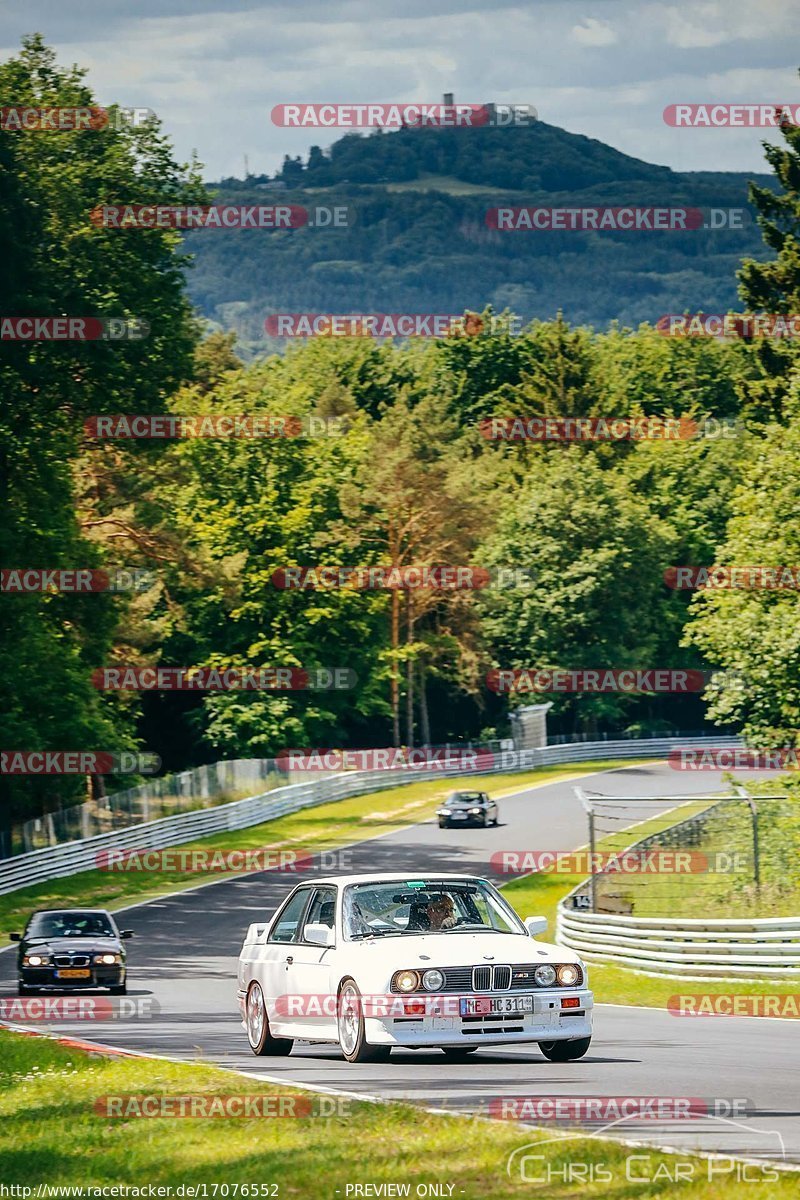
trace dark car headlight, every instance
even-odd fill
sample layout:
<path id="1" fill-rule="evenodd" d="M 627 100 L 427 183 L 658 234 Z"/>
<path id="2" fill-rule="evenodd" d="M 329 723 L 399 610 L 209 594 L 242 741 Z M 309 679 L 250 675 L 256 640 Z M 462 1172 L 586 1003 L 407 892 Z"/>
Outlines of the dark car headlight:
<path id="1" fill-rule="evenodd" d="M 120 964 L 122 960 L 120 953 L 105 952 L 94 955 L 94 963 L 100 965 L 111 965 Z"/>
<path id="2" fill-rule="evenodd" d="M 52 956 L 45 954 L 41 954 L 33 952 L 24 955 L 22 961 L 22 965 L 34 967 L 52 965 Z"/>

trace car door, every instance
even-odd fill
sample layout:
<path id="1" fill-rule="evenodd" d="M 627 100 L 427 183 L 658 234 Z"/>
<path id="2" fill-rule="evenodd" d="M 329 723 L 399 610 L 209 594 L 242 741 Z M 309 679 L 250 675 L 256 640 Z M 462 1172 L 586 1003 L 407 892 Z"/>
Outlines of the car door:
<path id="1" fill-rule="evenodd" d="M 265 999 L 270 1026 L 274 1033 L 295 1036 L 290 1031 L 292 1016 L 286 1002 L 288 990 L 287 971 L 293 960 L 295 944 L 299 935 L 302 920 L 314 890 L 312 885 L 303 885 L 293 892 L 275 916 L 263 945 L 259 950 L 253 973 L 260 983 Z"/>
<path id="2" fill-rule="evenodd" d="M 298 937 L 291 950 L 292 961 L 287 965 L 286 981 L 287 991 L 298 1015 L 292 1020 L 293 1036 L 335 1040 L 337 1036 L 335 1008 L 335 991 L 331 994 L 331 961 L 336 946 L 326 947 L 305 941 L 304 929 L 311 924 L 324 925 L 335 932 L 337 888 L 331 884 L 315 887 L 310 903 L 303 916 Z"/>

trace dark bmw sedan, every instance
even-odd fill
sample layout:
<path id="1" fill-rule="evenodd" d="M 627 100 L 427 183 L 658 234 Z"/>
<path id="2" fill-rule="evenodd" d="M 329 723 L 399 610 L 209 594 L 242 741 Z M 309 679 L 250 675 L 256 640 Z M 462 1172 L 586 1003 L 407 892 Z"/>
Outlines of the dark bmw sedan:
<path id="1" fill-rule="evenodd" d="M 11 933 L 11 940 L 20 943 L 17 962 L 18 992 L 23 995 L 46 989 L 60 991 L 91 988 L 107 988 L 113 994 L 124 994 L 126 990 L 126 954 L 122 942 L 133 935 L 131 930 L 120 931 L 109 913 L 101 909 L 41 910 L 32 914 L 23 934 Z"/>

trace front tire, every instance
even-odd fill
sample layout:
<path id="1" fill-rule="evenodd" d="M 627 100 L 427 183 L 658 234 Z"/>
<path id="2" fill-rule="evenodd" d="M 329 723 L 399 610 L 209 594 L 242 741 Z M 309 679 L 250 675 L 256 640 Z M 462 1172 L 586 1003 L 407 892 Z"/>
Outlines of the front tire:
<path id="1" fill-rule="evenodd" d="M 555 1062 L 563 1062 L 575 1060 L 584 1056 L 589 1049 L 591 1042 L 591 1037 L 568 1041 L 538 1042 L 539 1049 L 548 1060 Z"/>
<path id="2" fill-rule="evenodd" d="M 112 985 L 108 988 L 111 995 L 123 995 L 127 994 L 127 983 L 125 982 L 119 985 Z"/>
<path id="3" fill-rule="evenodd" d="M 293 1045 L 293 1039 L 279 1038 L 273 1037 L 270 1032 L 266 1005 L 261 987 L 257 982 L 253 982 L 248 990 L 246 1002 L 246 1023 L 248 1039 L 253 1054 L 260 1056 L 281 1056 L 290 1054 Z"/>
<path id="4" fill-rule="evenodd" d="M 337 999 L 337 1025 L 340 1047 L 346 1060 L 353 1063 L 388 1061 L 391 1047 L 370 1045 L 366 1042 L 364 1013 L 361 995 L 354 980 L 349 977 L 342 982 Z"/>
<path id="5" fill-rule="evenodd" d="M 444 819 L 440 819 L 438 823 L 439 824 L 439 828 L 442 829 L 447 828 L 447 823 Z"/>
<path id="6" fill-rule="evenodd" d="M 479 1048 L 475 1046 L 465 1046 L 463 1047 L 441 1047 L 442 1051 L 448 1059 L 457 1061 L 465 1059 Z"/>

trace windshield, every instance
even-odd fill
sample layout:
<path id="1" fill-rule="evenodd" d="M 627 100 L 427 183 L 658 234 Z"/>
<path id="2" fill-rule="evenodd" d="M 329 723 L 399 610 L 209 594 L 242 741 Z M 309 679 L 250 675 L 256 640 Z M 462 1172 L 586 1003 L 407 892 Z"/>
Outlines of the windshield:
<path id="1" fill-rule="evenodd" d="M 528 935 L 517 916 L 492 886 L 484 881 L 456 881 L 431 879 L 354 884 L 346 889 L 343 904 L 344 935 L 346 939 L 355 940 L 367 937 L 440 932 L 444 934 L 456 934 L 460 932 L 496 932 Z"/>
<path id="2" fill-rule="evenodd" d="M 71 937 L 116 936 L 116 931 L 107 916 L 101 913 L 81 912 L 47 912 L 33 915 L 26 931 L 26 937 Z"/>
<path id="3" fill-rule="evenodd" d="M 478 804 L 483 803 L 483 794 L 479 793 L 460 793 L 450 796 L 446 803 L 448 806 L 465 804 Z"/>

